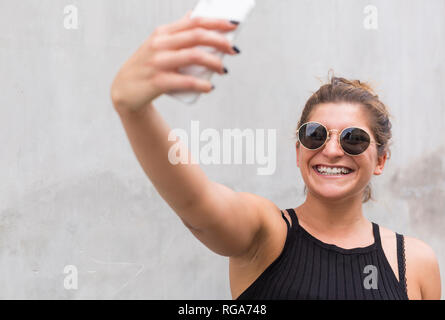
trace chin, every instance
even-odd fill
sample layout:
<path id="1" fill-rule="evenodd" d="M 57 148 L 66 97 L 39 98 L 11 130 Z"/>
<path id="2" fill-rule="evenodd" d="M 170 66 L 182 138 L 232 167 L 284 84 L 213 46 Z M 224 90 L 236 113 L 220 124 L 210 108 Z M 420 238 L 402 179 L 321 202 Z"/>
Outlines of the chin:
<path id="1" fill-rule="evenodd" d="M 328 200 L 339 200 L 347 198 L 349 198 L 352 194 L 350 190 L 339 190 L 342 188 L 323 188 L 323 190 L 313 189 L 312 193 L 316 195 L 318 198 L 322 198 Z"/>

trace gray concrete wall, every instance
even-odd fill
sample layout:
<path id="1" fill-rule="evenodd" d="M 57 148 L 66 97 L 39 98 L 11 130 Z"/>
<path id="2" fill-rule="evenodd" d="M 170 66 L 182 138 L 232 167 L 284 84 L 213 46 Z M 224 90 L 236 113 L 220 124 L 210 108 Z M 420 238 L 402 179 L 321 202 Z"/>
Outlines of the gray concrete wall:
<path id="1" fill-rule="evenodd" d="M 75 0 L 0 0 L 0 146 L 0 298 L 125 299 L 229 299 L 228 259 L 212 253 L 189 232 L 157 193 L 138 164 L 109 98 L 110 85 L 118 69 L 158 25 L 176 20 L 195 4 L 195 0 Z M 295 207 L 303 201 L 303 181 L 296 166 L 293 134 L 304 102 L 319 86 L 318 76 L 325 80 L 330 67 L 340 76 L 373 81 L 379 94 L 394 116 L 392 158 L 387 164 L 384 174 L 371 180 L 376 202 L 365 204 L 364 209 L 368 218 L 395 231 L 422 239 L 436 251 L 440 265 L 444 266 L 445 146 L 443 128 L 445 124 L 445 0 L 334 0 L 330 1 L 262 0 L 257 6 L 236 42 L 242 51 L 241 56 L 224 58 L 231 75 L 214 78 L 217 91 L 200 99 L 197 105 L 189 108 L 168 97 L 157 99 L 156 105 L 172 127 L 190 130 L 191 120 L 200 120 L 200 128 L 260 128 L 277 130 L 277 168 L 274 175 L 259 176 L 254 165 L 202 165 L 209 177 L 236 190 L 256 193 L 272 200 L 281 208 Z M 78 290 L 64 289 L 64 267 L 74 265 L 78 272 Z M 78 10 L 78 29 L 65 29 L 64 8 L 73 4 Z M 378 29 L 366 29 L 364 9 L 370 3 L 378 9 Z"/>

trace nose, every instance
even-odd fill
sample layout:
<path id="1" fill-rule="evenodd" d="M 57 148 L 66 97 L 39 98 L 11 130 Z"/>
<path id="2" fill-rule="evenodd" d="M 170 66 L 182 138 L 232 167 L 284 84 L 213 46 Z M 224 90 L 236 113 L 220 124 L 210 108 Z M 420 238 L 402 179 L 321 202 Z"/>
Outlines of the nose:
<path id="1" fill-rule="evenodd" d="M 338 156 L 343 156 L 344 152 L 339 143 L 338 134 L 339 134 L 337 130 L 331 130 L 330 133 L 328 140 L 327 140 L 323 149 L 323 153 L 327 156 L 333 157 Z"/>

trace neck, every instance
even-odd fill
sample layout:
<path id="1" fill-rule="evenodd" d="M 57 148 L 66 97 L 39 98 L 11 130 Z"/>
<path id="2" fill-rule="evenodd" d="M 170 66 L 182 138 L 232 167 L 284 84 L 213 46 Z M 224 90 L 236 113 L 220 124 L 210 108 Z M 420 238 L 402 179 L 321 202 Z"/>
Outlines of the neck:
<path id="1" fill-rule="evenodd" d="M 360 196 L 355 196 L 338 200 L 327 200 L 324 198 L 320 198 L 308 191 L 308 194 L 306 200 L 301 206 L 297 208 L 299 217 L 304 224 L 310 226 L 310 228 L 321 232 L 335 234 L 356 230 L 358 228 L 362 227 L 368 223 L 362 212 L 362 200 Z"/>

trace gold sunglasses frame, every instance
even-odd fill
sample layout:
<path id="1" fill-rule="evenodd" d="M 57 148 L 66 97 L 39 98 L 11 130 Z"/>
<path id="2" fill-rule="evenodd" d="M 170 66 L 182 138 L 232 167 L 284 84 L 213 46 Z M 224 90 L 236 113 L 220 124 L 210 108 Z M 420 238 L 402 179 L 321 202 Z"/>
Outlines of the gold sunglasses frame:
<path id="1" fill-rule="evenodd" d="M 349 127 L 345 128 L 338 133 L 339 130 L 335 129 L 328 130 L 324 125 L 316 121 L 310 121 L 301 125 L 297 131 L 297 138 L 299 143 L 306 149 L 313 151 L 317 150 L 323 147 L 330 139 L 331 135 L 331 131 L 333 131 L 337 132 L 338 139 L 338 143 L 341 148 L 343 152 L 350 156 L 358 156 L 365 152 L 369 147 L 370 146 L 372 142 L 373 143 L 377 145 L 383 145 L 371 139 L 372 136 L 364 129 L 359 127 Z M 360 153 L 355 155 L 350 153 L 346 152 L 341 144 L 340 138 L 344 130 L 349 129 L 351 128 L 357 128 L 362 130 L 367 133 L 370 139 L 370 143 L 366 149 Z M 315 123 L 320 125 L 324 127 L 327 132 L 327 136 L 323 144 L 319 147 L 315 149 L 311 149 L 304 146 L 304 144 L 300 141 L 299 136 L 299 132 L 302 127 L 309 123 Z"/>

